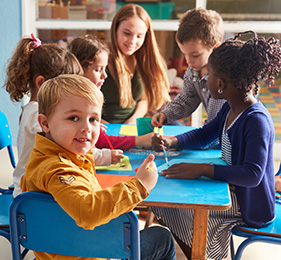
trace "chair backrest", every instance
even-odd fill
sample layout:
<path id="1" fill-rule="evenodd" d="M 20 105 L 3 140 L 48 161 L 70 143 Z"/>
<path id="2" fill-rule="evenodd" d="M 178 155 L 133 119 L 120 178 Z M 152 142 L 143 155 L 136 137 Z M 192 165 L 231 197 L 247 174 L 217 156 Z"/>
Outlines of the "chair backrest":
<path id="1" fill-rule="evenodd" d="M 9 127 L 8 121 L 4 113 L 0 112 L 0 150 L 6 147 L 8 148 L 10 159 L 12 166 L 15 168 L 16 165 L 14 156 L 12 148 L 12 139 Z"/>
<path id="2" fill-rule="evenodd" d="M 10 208 L 10 228 L 13 258 L 15 260 L 20 259 L 20 245 L 28 249 L 36 251 L 65 255 L 101 258 L 113 258 L 122 259 L 131 258 L 136 260 L 140 260 L 140 246 L 139 227 L 138 220 L 134 212 L 125 213 L 105 224 L 97 227 L 93 230 L 86 230 L 76 225 L 75 221 L 63 210 L 50 194 L 46 193 L 32 192 L 25 192 L 19 195 L 14 199 Z"/>

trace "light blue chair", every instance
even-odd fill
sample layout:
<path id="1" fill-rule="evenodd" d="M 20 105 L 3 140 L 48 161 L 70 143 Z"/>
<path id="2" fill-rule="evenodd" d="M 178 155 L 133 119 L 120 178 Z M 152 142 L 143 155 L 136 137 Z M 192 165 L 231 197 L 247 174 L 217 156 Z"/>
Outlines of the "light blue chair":
<path id="1" fill-rule="evenodd" d="M 106 224 L 97 227 L 93 230 L 86 230 L 76 225 L 75 221 L 60 207 L 50 194 L 46 193 L 32 192 L 25 192 L 17 196 L 13 201 L 10 208 L 10 226 L 13 260 L 20 260 L 20 245 L 31 250 L 57 254 L 86 257 L 105 258 L 127 259 L 140 260 L 140 241 L 138 220 L 134 212 L 125 213 Z"/>
<path id="2" fill-rule="evenodd" d="M 279 244 L 281 247 L 281 205 L 280 201 L 276 201 L 275 208 L 275 213 L 276 217 L 273 222 L 258 229 L 248 227 L 240 226 L 236 226 L 236 227 L 232 229 L 232 235 L 234 235 L 247 238 L 239 245 L 235 255 L 234 251 L 233 238 L 232 236 L 231 243 L 231 254 L 232 260 L 237 260 L 241 259 L 244 249 L 249 245 L 255 242 L 261 242 L 273 244 Z"/>
<path id="3" fill-rule="evenodd" d="M 10 240 L 9 226 L 9 208 L 12 201 L 12 196 L 13 188 L 11 187 L 9 188 L 0 188 L 0 235 L 4 237 L 9 240 Z M 4 113 L 0 112 L 0 150 L 7 147 L 10 159 L 11 165 L 15 168 L 16 165 L 14 156 L 12 148 L 12 139 L 7 119 Z"/>

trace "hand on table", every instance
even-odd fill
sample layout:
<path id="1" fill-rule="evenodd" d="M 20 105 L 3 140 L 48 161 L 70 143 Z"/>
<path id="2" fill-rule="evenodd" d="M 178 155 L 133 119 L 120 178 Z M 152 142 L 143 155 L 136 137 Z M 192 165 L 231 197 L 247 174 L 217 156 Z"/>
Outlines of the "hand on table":
<path id="1" fill-rule="evenodd" d="M 158 178 L 157 168 L 155 163 L 154 160 L 154 155 L 152 154 L 150 154 L 139 167 L 135 169 L 136 173 L 136 177 L 138 177 L 142 182 L 145 187 L 149 192 L 153 189 L 157 182 Z"/>
<path id="2" fill-rule="evenodd" d="M 180 164 L 175 164 L 171 166 L 167 169 L 162 171 L 161 175 L 166 176 L 166 178 L 180 179 L 196 179 L 202 176 L 213 178 L 214 174 L 214 166 L 209 164 L 203 164 L 183 163 L 178 163 Z"/>
<path id="3" fill-rule="evenodd" d="M 112 164 L 114 164 L 120 162 L 122 158 L 123 159 L 124 158 L 123 151 L 119 149 L 115 149 L 117 150 L 111 150 L 111 160 Z"/>

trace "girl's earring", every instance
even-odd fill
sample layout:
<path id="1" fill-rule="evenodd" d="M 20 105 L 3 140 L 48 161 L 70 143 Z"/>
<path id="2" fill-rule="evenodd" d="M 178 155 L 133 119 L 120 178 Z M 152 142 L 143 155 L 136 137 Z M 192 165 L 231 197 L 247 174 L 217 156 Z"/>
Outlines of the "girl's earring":
<path id="1" fill-rule="evenodd" d="M 218 93 L 221 94 L 223 93 L 223 90 L 222 89 L 218 89 Z"/>

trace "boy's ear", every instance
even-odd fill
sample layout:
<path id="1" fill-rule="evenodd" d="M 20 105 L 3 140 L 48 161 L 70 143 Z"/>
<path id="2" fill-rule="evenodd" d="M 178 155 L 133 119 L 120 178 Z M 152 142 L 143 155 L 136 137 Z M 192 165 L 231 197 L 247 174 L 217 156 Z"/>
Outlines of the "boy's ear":
<path id="1" fill-rule="evenodd" d="M 42 114 L 39 114 L 38 117 L 38 121 L 40 125 L 42 130 L 44 133 L 48 133 L 50 132 L 48 124 L 48 121 L 46 115 Z"/>
<path id="2" fill-rule="evenodd" d="M 41 75 L 40 75 L 36 77 L 35 81 L 35 85 L 37 89 L 39 89 L 45 80 L 45 78 Z"/>
<path id="3" fill-rule="evenodd" d="M 219 41 L 215 43 L 213 47 L 213 49 L 215 49 L 221 45 L 221 42 Z"/>

